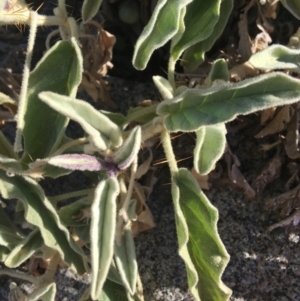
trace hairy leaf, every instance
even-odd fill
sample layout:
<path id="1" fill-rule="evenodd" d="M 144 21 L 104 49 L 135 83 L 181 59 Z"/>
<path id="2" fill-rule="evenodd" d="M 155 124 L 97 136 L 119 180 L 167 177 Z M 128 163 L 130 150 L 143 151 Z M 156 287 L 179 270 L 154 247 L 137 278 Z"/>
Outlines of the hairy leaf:
<path id="1" fill-rule="evenodd" d="M 7 256 L 10 252 L 10 249 L 1 245 L 0 246 L 0 262 L 6 261 L 5 260 Z"/>
<path id="2" fill-rule="evenodd" d="M 164 78 L 160 76 L 153 76 L 153 81 L 155 85 L 159 91 L 163 99 L 169 99 L 173 98 L 174 92 L 174 90 L 172 86 L 167 79 Z"/>
<path id="3" fill-rule="evenodd" d="M 91 105 L 84 101 L 65 96 L 50 92 L 43 92 L 39 94 L 41 100 L 55 110 L 66 116 L 79 123 L 85 131 L 89 134 L 91 139 L 95 146 L 101 150 L 105 150 L 109 147 L 109 143 L 116 147 L 120 146 L 122 143 L 122 139 L 121 132 L 118 126 L 114 123 L 107 117 L 103 114 L 92 107 Z"/>
<path id="4" fill-rule="evenodd" d="M 37 289 L 28 297 L 27 301 L 40 301 L 38 300 L 45 301 L 55 301 L 56 289 L 56 285 L 55 283 L 51 283 Z"/>
<path id="5" fill-rule="evenodd" d="M 23 177 L 17 176 L 11 177 L 7 177 L 3 171 L 0 171 L 0 189 L 2 196 L 6 199 L 16 198 L 20 200 L 25 210 L 25 219 L 31 224 L 39 228 L 45 244 L 47 246 L 58 251 L 64 261 L 67 263 L 79 274 L 85 273 L 88 269 L 84 253 L 78 246 L 70 235 L 66 227 L 62 225 L 56 211 L 50 202 L 46 197 L 42 189 L 35 181 L 28 177 Z"/>
<path id="6" fill-rule="evenodd" d="M 49 164 L 67 169 L 85 171 L 83 170 L 95 171 L 99 171 L 103 169 L 104 167 L 102 163 L 98 157 L 92 156 L 84 154 L 64 154 L 57 156 L 51 157 L 48 161 Z"/>
<path id="7" fill-rule="evenodd" d="M 7 267 L 14 268 L 18 267 L 20 265 L 33 255 L 36 250 L 40 248 L 43 244 L 43 240 L 38 230 L 37 229 L 33 231 L 18 244 L 10 253 L 7 257 L 5 261 L 5 264 Z"/>
<path id="8" fill-rule="evenodd" d="M 205 125 L 211 125 L 230 121 L 240 114 L 247 114 L 275 106 L 290 104 L 298 101 L 300 97 L 300 81 L 284 74 L 275 72 L 273 73 L 264 75 L 254 78 L 245 80 L 239 83 L 234 83 L 216 86 L 205 90 L 199 89 L 189 89 L 172 99 L 161 102 L 157 108 L 157 114 L 165 116 L 164 122 L 168 130 L 172 132 L 181 131 L 194 131 Z"/>
<path id="9" fill-rule="evenodd" d="M 286 9 L 288 9 L 290 13 L 294 15 L 296 18 L 300 19 L 300 2 L 297 0 L 280 0 L 284 7 L 285 5 Z"/>
<path id="10" fill-rule="evenodd" d="M 145 68 L 154 50 L 162 46 L 168 42 L 177 32 L 179 28 L 180 19 L 183 16 L 182 11 L 185 10 L 185 6 L 189 4 L 193 0 L 158 0 L 155 8 L 151 16 L 149 23 L 145 26 L 143 31 L 136 43 L 134 53 L 133 60 L 133 64 L 135 68 L 141 70 Z"/>
<path id="11" fill-rule="evenodd" d="M 140 149 L 141 143 L 141 128 L 140 126 L 136 126 L 130 133 L 128 137 L 123 144 L 113 156 L 112 158 L 114 163 L 118 165 L 119 170 L 124 170 L 130 166 L 133 161 L 137 156 Z"/>
<path id="12" fill-rule="evenodd" d="M 14 224 L 4 211 L 0 205 L 0 246 L 3 246 L 11 250 L 24 238 L 24 236 Z"/>
<path id="13" fill-rule="evenodd" d="M 100 297 L 103 286 L 107 277 L 113 256 L 114 242 L 116 223 L 116 199 L 119 193 L 119 185 L 117 179 L 112 177 L 99 183 L 95 191 L 95 196 L 91 210 L 92 214 L 90 235 L 91 239 L 91 263 L 92 267 L 91 271 L 92 275 L 91 294 L 92 299 L 97 299 Z"/>
<path id="14" fill-rule="evenodd" d="M 15 159 L 17 159 L 17 155 L 15 153 L 13 149 L 13 147 L 9 140 L 5 137 L 3 133 L 0 130 L 0 154 L 3 156 Z"/>
<path id="15" fill-rule="evenodd" d="M 90 217 L 88 216 L 84 216 L 85 212 L 90 209 L 92 202 L 89 198 L 85 197 L 84 197 L 68 205 L 62 207 L 58 210 L 58 214 L 60 218 L 64 225 L 69 226 L 86 226 L 86 220 Z"/>
<path id="16" fill-rule="evenodd" d="M 174 177 L 173 192 L 173 197 L 178 203 L 178 207 L 174 210 L 182 210 L 186 226 L 187 233 L 178 232 L 178 240 L 180 236 L 187 235 L 185 239 L 185 243 L 187 247 L 188 254 L 181 255 L 185 261 L 188 260 L 193 266 L 193 272 L 187 266 L 189 287 L 197 300 L 206 301 L 222 301 L 229 300 L 232 291 L 221 281 L 222 274 L 229 260 L 229 256 L 223 244 L 220 239 L 217 229 L 218 211 L 208 200 L 191 174 L 185 169 L 180 169 Z M 179 221 L 176 222 L 178 227 Z"/>
<path id="17" fill-rule="evenodd" d="M 100 8 L 102 1 L 103 0 L 86 0 L 83 2 L 82 11 L 82 18 L 84 23 L 88 22 L 90 20 L 96 15 Z"/>
<path id="18" fill-rule="evenodd" d="M 224 59 L 219 59 L 215 61 L 214 61 L 208 77 L 209 82 L 208 83 L 209 85 L 213 84 L 213 82 L 217 80 L 221 80 L 225 82 L 228 82 L 229 80 L 229 73 L 227 63 Z"/>
<path id="19" fill-rule="evenodd" d="M 178 60 L 182 53 L 191 46 L 204 40 L 208 38 L 213 32 L 215 26 L 219 18 L 221 0 L 212 0 L 210 1 L 192 1 L 186 8 L 186 13 L 184 17 L 184 29 L 179 30 L 177 34 L 174 38 L 172 42 L 171 55 L 175 61 Z"/>
<path id="20" fill-rule="evenodd" d="M 295 71 L 300 72 L 300 49 L 291 49 L 282 45 L 273 45 L 265 49 L 252 55 L 250 59 L 249 58 L 249 63 L 253 65 L 256 69 L 291 69 Z"/>
<path id="21" fill-rule="evenodd" d="M 231 12 L 233 7 L 233 0 L 223 0 L 221 4 L 219 15 L 216 23 L 213 28 L 213 33 L 204 39 L 200 37 L 200 41 L 187 48 L 187 49 L 183 55 L 181 62 L 181 65 L 185 66 L 191 71 L 195 70 L 198 66 L 204 62 L 204 56 L 206 51 L 210 50 L 216 41 L 222 33 L 226 25 Z M 207 24 L 209 24 L 210 20 L 206 20 Z M 204 2 L 211 2 L 209 1 L 201 1 Z M 204 34 L 206 33 L 204 30 Z"/>
<path id="22" fill-rule="evenodd" d="M 135 248 L 133 237 L 131 229 L 125 229 L 121 239 L 120 246 L 116 242 L 114 247 L 115 263 L 117 268 L 124 285 L 131 295 L 135 294 L 137 279 L 138 268 L 137 263 L 136 257 Z"/>
<path id="23" fill-rule="evenodd" d="M 25 144 L 25 149 L 23 162 L 27 163 L 39 158 L 44 158 L 49 156 L 62 137 L 67 123 L 67 118 L 40 101 L 38 94 L 43 91 L 50 91 L 65 95 L 71 95 L 77 88 L 80 83 L 82 70 L 81 63 L 81 52 L 76 42 L 72 40 L 72 43 L 65 41 L 60 41 L 49 50 L 37 65 L 35 69 L 30 73 L 28 91 L 27 97 L 28 101 L 26 112 L 24 117 L 25 123 L 23 132 Z"/>
<path id="24" fill-rule="evenodd" d="M 197 138 L 194 153 L 194 167 L 197 172 L 202 175 L 208 174 L 214 167 L 216 163 L 221 157 L 225 151 L 226 139 L 226 128 L 224 122 L 216 125 L 206 126 L 201 127 L 196 133 Z"/>

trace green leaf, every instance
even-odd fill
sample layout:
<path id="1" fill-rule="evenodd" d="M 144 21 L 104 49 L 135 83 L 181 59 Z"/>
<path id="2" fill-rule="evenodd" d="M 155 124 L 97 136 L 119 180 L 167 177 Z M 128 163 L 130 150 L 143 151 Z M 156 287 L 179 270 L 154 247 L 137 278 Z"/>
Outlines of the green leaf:
<path id="1" fill-rule="evenodd" d="M 9 218 L 0 205 L 0 246 L 3 246 L 11 250 L 25 237 L 13 223 L 11 218 Z"/>
<path id="2" fill-rule="evenodd" d="M 17 156 L 13 149 L 13 147 L 9 140 L 5 137 L 1 131 L 0 132 L 0 154 L 6 157 L 13 158 L 13 159 L 17 159 Z"/>
<path id="3" fill-rule="evenodd" d="M 132 301 L 126 297 L 126 292 L 123 286 L 116 283 L 107 279 L 104 284 L 101 294 L 97 300 L 100 301 Z M 82 297 L 81 297 L 79 301 L 91 301 L 95 300 L 90 297 L 90 287 L 86 289 L 86 290 Z"/>
<path id="4" fill-rule="evenodd" d="M 1 168 L 7 171 L 8 171 L 10 168 L 12 173 L 15 170 L 22 170 L 22 165 L 21 167 L 20 161 L 19 163 L 16 159 L 9 157 L 7 157 L 0 155 L 0 168 Z"/>
<path id="5" fill-rule="evenodd" d="M 123 144 L 112 157 L 113 162 L 118 165 L 119 170 L 124 170 L 129 167 L 135 158 L 136 158 L 141 146 L 141 126 L 137 126 L 133 129 L 132 129 L 129 135 Z"/>
<path id="6" fill-rule="evenodd" d="M 116 199 L 119 193 L 119 185 L 117 179 L 112 177 L 99 183 L 95 191 L 95 195 L 92 207 L 91 208 L 92 215 L 91 222 L 91 230 L 90 234 L 91 242 L 91 266 L 92 264 L 91 272 L 92 276 L 91 291 L 91 297 L 95 300 L 99 298 L 111 264 L 113 256 L 114 242 L 116 223 Z"/>
<path id="7" fill-rule="evenodd" d="M 27 301 L 40 301 L 38 300 L 45 301 L 55 301 L 56 289 L 56 284 L 54 283 L 50 283 L 36 290 L 28 297 Z"/>
<path id="8" fill-rule="evenodd" d="M 35 181 L 28 177 L 24 177 L 17 176 L 11 177 L 7 177 L 3 171 L 0 171 L 0 192 L 5 199 L 11 199 L 15 198 L 21 201 L 25 211 L 25 219 L 31 224 L 38 227 L 43 238 L 45 245 L 58 251 L 62 259 L 79 274 L 85 273 L 88 269 L 85 255 L 81 248 L 76 243 L 70 235 L 68 229 L 64 226 L 62 224 L 54 208 L 50 202 L 46 197 L 42 189 Z"/>
<path id="9" fill-rule="evenodd" d="M 223 0 L 221 4 L 219 15 L 217 22 L 213 28 L 213 33 L 206 38 L 199 41 L 186 49 L 186 50 L 182 57 L 181 64 L 191 71 L 195 70 L 198 66 L 204 62 L 205 58 L 204 56 L 206 51 L 210 50 L 216 41 L 222 33 L 226 25 L 231 12 L 233 7 L 233 0 Z"/>
<path id="10" fill-rule="evenodd" d="M 226 139 L 226 128 L 224 123 L 214 125 L 201 127 L 196 133 L 196 145 L 194 151 L 194 167 L 196 171 L 200 174 L 205 175 L 209 173 L 214 167 L 216 163 L 221 157 L 225 151 Z"/>
<path id="11" fill-rule="evenodd" d="M 212 125 L 225 122 L 232 120 L 239 114 L 247 114 L 272 107 L 294 103 L 300 100 L 300 81 L 284 74 L 275 72 L 273 73 L 264 75 L 242 81 L 243 82 L 220 85 L 207 89 L 189 89 L 172 99 L 161 102 L 157 108 L 157 114 L 161 115 L 165 117 L 164 122 L 168 130 L 172 132 L 183 131 L 194 131 L 205 125 Z"/>
<path id="12" fill-rule="evenodd" d="M 136 288 L 138 269 L 135 250 L 135 246 L 133 237 L 131 229 L 125 229 L 121 239 L 120 246 L 115 241 L 114 253 L 115 263 L 120 275 L 124 285 L 131 295 L 135 295 Z"/>
<path id="13" fill-rule="evenodd" d="M 293 49 L 280 45 L 273 45 L 251 56 L 248 62 L 258 69 L 290 69 L 295 71 L 300 72 L 300 49 Z"/>
<path id="14" fill-rule="evenodd" d="M 172 42 L 171 51 L 171 55 L 174 61 L 178 60 L 182 53 L 191 46 L 204 40 L 208 38 L 213 32 L 215 26 L 219 18 L 220 14 L 220 10 L 221 0 L 213 0 L 209 1 L 192 1 L 186 8 L 186 13 L 184 17 L 184 30 L 181 29 L 178 33 L 174 38 Z"/>
<path id="15" fill-rule="evenodd" d="M 229 256 L 219 236 L 217 229 L 218 211 L 208 200 L 201 190 L 195 179 L 187 169 L 180 169 L 174 176 L 174 191 L 173 196 L 179 203 L 185 218 L 186 225 L 188 230 L 188 237 L 187 246 L 189 255 L 196 271 L 197 276 L 188 274 L 188 280 L 190 285 L 191 277 L 194 279 L 198 278 L 197 282 L 194 286 L 190 288 L 197 300 L 208 301 L 222 301 L 229 300 L 232 291 L 221 281 L 222 274 L 229 260 Z M 183 234 L 178 233 L 178 236 Z"/>
<path id="16" fill-rule="evenodd" d="M 79 123 L 82 127 L 90 136 L 91 140 L 94 144 L 97 147 L 101 150 L 106 150 L 109 146 L 110 142 L 114 147 L 119 147 L 122 143 L 122 136 L 121 131 L 118 126 L 114 123 L 107 117 L 99 111 L 95 110 L 91 105 L 84 101 L 50 92 L 43 92 L 39 94 L 41 100 L 55 110 L 66 116 Z"/>
<path id="17" fill-rule="evenodd" d="M 143 32 L 139 37 L 135 46 L 134 54 L 133 59 L 133 64 L 135 68 L 139 70 L 143 70 L 146 66 L 151 56 L 155 49 L 157 49 L 167 43 L 177 32 L 179 28 L 180 19 L 184 15 L 181 10 L 185 10 L 185 6 L 189 4 L 193 0 L 158 0 L 158 1 L 154 10 L 152 13 L 151 18 L 149 22 L 144 28 Z"/>
<path id="18" fill-rule="evenodd" d="M 92 202 L 88 197 L 84 197 L 68 205 L 64 206 L 59 209 L 58 214 L 60 218 L 64 225 L 69 226 L 84 226 L 86 225 L 86 221 L 79 221 L 74 218 L 74 216 L 76 216 L 80 214 L 80 212 L 83 212 L 90 209 Z"/>
<path id="19" fill-rule="evenodd" d="M 300 4 L 299 0 L 280 0 L 280 1 L 286 9 L 288 9 L 290 13 L 294 15 L 297 19 L 300 19 Z"/>
<path id="20" fill-rule="evenodd" d="M 229 73 L 227 63 L 224 59 L 219 59 L 215 61 L 214 61 L 208 77 L 209 81 L 208 84 L 211 85 L 212 85 L 214 81 L 218 81 L 220 80 L 226 82 L 230 81 L 229 80 Z"/>
<path id="21" fill-rule="evenodd" d="M 5 261 L 5 264 L 7 267 L 14 268 L 18 267 L 20 265 L 33 255 L 43 244 L 43 240 L 38 229 L 33 230 L 28 236 L 21 241 L 19 243 L 10 253 L 7 257 Z"/>
<path id="22" fill-rule="evenodd" d="M 0 246 L 0 262 L 6 261 L 5 260 L 7 256 L 10 252 L 10 249 L 1 245 Z"/>
<path id="23" fill-rule="evenodd" d="M 65 95 L 70 95 L 75 93 L 80 82 L 82 70 L 81 61 L 81 52 L 76 42 L 71 40 L 73 42 L 62 41 L 58 42 L 49 50 L 30 74 L 27 98 L 28 102 L 24 118 L 25 124 L 23 132 L 25 144 L 25 149 L 23 162 L 28 163 L 39 158 L 46 158 L 54 151 L 56 146 L 61 139 L 68 121 L 66 117 L 58 113 L 39 100 L 38 94 L 43 91 L 50 91 Z"/>
<path id="24" fill-rule="evenodd" d="M 82 18 L 84 23 L 88 22 L 90 20 L 96 15 L 100 8 L 102 1 L 103 0 L 86 0 L 83 2 L 82 11 Z"/>
<path id="25" fill-rule="evenodd" d="M 155 85 L 159 91 L 163 99 L 169 99 L 173 98 L 174 94 L 174 90 L 172 86 L 167 79 L 164 78 L 160 76 L 153 76 L 153 81 Z"/>

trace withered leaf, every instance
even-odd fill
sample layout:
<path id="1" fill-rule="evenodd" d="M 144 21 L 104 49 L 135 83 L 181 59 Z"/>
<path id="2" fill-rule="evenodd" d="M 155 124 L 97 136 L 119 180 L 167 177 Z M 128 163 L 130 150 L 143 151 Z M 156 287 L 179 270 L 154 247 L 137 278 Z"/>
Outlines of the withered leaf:
<path id="1" fill-rule="evenodd" d="M 227 164 L 228 175 L 232 182 L 244 190 L 246 195 L 248 198 L 252 198 L 255 196 L 255 192 L 253 189 L 246 180 L 242 173 L 241 173 L 239 169 L 240 163 L 238 159 L 231 151 L 229 147 L 230 146 L 226 146 L 226 151 L 224 155 L 225 160 Z"/>
<path id="2" fill-rule="evenodd" d="M 237 82 L 247 78 L 250 78 L 258 75 L 259 73 L 259 71 L 252 66 L 249 62 L 246 62 L 235 66 L 231 69 L 229 71 L 231 81 L 232 80 Z"/>
<path id="3" fill-rule="evenodd" d="M 191 173 L 195 179 L 196 179 L 198 183 L 201 188 L 201 189 L 208 190 L 211 188 L 211 183 L 209 183 L 209 175 L 200 175 L 199 172 L 198 174 L 194 168 L 192 168 Z"/>
<path id="4" fill-rule="evenodd" d="M 137 182 L 135 182 L 134 189 L 134 191 L 132 197 L 133 198 L 137 200 L 136 207 L 137 220 L 132 223 L 132 231 L 134 236 L 136 236 L 141 232 L 148 230 L 156 226 L 151 212 L 149 208 L 146 203 L 146 198 L 144 194 L 143 190 Z"/>
<path id="5" fill-rule="evenodd" d="M 253 182 L 252 185 L 253 188 L 257 194 L 261 193 L 264 189 L 266 185 L 270 183 L 280 176 L 281 167 L 283 163 L 284 159 L 280 154 L 280 152 L 277 152 L 277 153 L 265 166 L 261 172 L 256 178 Z"/>
<path id="6" fill-rule="evenodd" d="M 269 232 L 278 227 L 283 227 L 287 226 L 291 224 L 294 226 L 297 226 L 299 224 L 300 220 L 300 209 L 298 209 L 291 215 L 285 219 L 279 222 L 272 225 L 273 226 L 268 227 L 268 230 Z"/>
<path id="7" fill-rule="evenodd" d="M 274 108 L 270 108 L 262 111 L 260 117 L 260 124 L 263 125 L 269 120 L 273 118 L 275 114 L 276 110 L 276 107 L 272 107 Z"/>
<path id="8" fill-rule="evenodd" d="M 300 207 L 300 184 L 293 189 L 277 196 L 272 198 L 269 198 L 265 204 L 265 208 L 268 210 L 272 210 L 281 209 L 280 216 L 285 217 L 290 214 L 293 210 Z"/>
<path id="9" fill-rule="evenodd" d="M 261 138 L 268 135 L 278 133 L 285 129 L 290 120 L 294 110 L 293 109 L 290 105 L 287 105 L 280 109 L 280 110 L 273 120 L 257 134 L 253 137 L 257 138 Z"/>
<path id="10" fill-rule="evenodd" d="M 299 146 L 298 148 L 299 136 L 298 124 L 299 122 L 299 113 L 297 109 L 296 109 L 290 121 L 287 126 L 287 132 L 285 142 L 284 144 L 285 150 L 289 158 L 294 159 L 296 159 L 300 157 Z"/>

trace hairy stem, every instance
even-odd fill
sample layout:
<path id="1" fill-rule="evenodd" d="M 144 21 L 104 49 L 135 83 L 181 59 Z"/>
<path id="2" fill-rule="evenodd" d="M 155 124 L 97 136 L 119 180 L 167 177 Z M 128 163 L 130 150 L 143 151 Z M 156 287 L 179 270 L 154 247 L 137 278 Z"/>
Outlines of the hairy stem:
<path id="1" fill-rule="evenodd" d="M 66 151 L 67 149 L 77 145 L 89 142 L 88 138 L 84 137 L 85 138 L 79 138 L 68 142 L 63 145 L 52 154 L 52 156 L 55 156 L 60 155 Z"/>
<path id="2" fill-rule="evenodd" d="M 161 134 L 161 140 L 164 150 L 167 160 L 171 173 L 172 177 L 178 170 L 178 168 L 173 150 L 169 133 L 166 129 L 164 129 Z"/>
<path id="3" fill-rule="evenodd" d="M 171 56 L 169 61 L 168 68 L 168 80 L 172 86 L 174 91 L 175 91 L 176 86 L 175 85 L 175 70 L 176 60 L 174 60 Z"/>
<path id="4" fill-rule="evenodd" d="M 25 122 L 24 117 L 26 112 L 27 102 L 27 95 L 29 78 L 30 72 L 31 62 L 33 51 L 34 45 L 37 29 L 38 24 L 37 23 L 38 15 L 36 11 L 31 11 L 30 14 L 31 18 L 29 39 L 28 42 L 26 58 L 24 67 L 22 84 L 20 93 L 18 110 L 17 117 L 17 128 L 15 141 L 14 146 L 14 151 L 17 153 L 23 150 L 22 143 L 22 136 Z"/>
<path id="5" fill-rule="evenodd" d="M 76 191 L 59 195 L 57 196 L 52 197 L 48 197 L 48 198 L 53 205 L 56 206 L 57 203 L 64 200 L 71 198 L 73 198 L 88 195 L 90 193 L 94 192 L 94 189 L 84 189 L 82 190 Z"/>
<path id="6" fill-rule="evenodd" d="M 155 113 L 157 108 L 158 104 L 156 104 L 148 107 L 146 107 L 130 114 L 127 118 L 127 122 L 130 123 L 130 122 L 142 117 L 146 115 L 151 113 Z"/>

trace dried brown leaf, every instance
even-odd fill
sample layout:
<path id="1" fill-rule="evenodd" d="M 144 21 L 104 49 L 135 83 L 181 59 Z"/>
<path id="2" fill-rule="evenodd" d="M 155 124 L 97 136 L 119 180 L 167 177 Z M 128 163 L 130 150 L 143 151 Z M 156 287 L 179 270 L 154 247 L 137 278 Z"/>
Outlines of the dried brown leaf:
<path id="1" fill-rule="evenodd" d="M 191 173 L 195 179 L 196 179 L 198 183 L 201 188 L 201 189 L 208 190 L 211 188 L 211 183 L 209 183 L 209 175 L 200 175 L 200 174 L 196 172 L 194 168 L 192 168 Z"/>
<path id="2" fill-rule="evenodd" d="M 138 167 L 135 175 L 135 179 L 140 179 L 142 176 L 146 174 L 150 167 L 151 163 L 153 159 L 153 157 L 152 150 L 148 148 L 149 154 L 148 158 L 141 164 Z"/>
<path id="3" fill-rule="evenodd" d="M 237 157 L 233 154 L 228 146 L 227 145 L 226 151 L 224 155 L 224 159 L 225 159 L 227 165 L 228 175 L 232 182 L 236 185 L 244 190 L 247 197 L 252 198 L 255 196 L 255 192 L 253 189 L 246 180 L 242 173 L 241 173 L 239 169 L 240 163 Z"/>
<path id="4" fill-rule="evenodd" d="M 300 208 L 300 184 L 293 189 L 277 196 L 272 198 L 269 198 L 266 203 L 265 208 L 268 210 L 272 210 L 281 209 L 280 216 L 284 217 L 288 216 L 294 209 Z"/>
<path id="5" fill-rule="evenodd" d="M 265 18 L 269 18 L 276 19 L 277 15 L 277 10 L 279 1 L 276 1 L 272 0 L 270 1 L 266 1 L 264 5 L 261 6 L 261 9 L 262 13 Z"/>
<path id="6" fill-rule="evenodd" d="M 290 121 L 287 126 L 287 132 L 285 142 L 284 144 L 285 150 L 289 158 L 294 159 L 296 159 L 300 157 L 299 146 L 298 147 L 299 139 L 299 131 L 298 127 L 299 121 L 299 113 L 297 107 Z"/>
<path id="7" fill-rule="evenodd" d="M 143 190 L 140 185 L 136 182 L 135 181 L 133 196 L 132 194 L 132 198 L 137 200 L 136 208 L 137 220 L 132 223 L 132 231 L 134 236 L 136 236 L 141 232 L 148 230 L 156 226 L 151 212 L 149 208 L 146 203 L 146 198 L 144 194 Z"/>
<path id="8" fill-rule="evenodd" d="M 252 43 L 248 30 L 248 13 L 249 9 L 257 2 L 255 0 L 251 0 L 251 1 L 245 8 L 243 14 L 240 15 L 240 21 L 238 22 L 239 36 L 240 38 L 238 46 L 238 51 L 241 56 L 241 59 L 244 61 L 248 60 L 252 54 L 251 50 L 252 44 Z"/>
<path id="9" fill-rule="evenodd" d="M 280 110 L 273 120 L 257 134 L 253 137 L 257 138 L 261 138 L 266 136 L 272 134 L 278 133 L 285 129 L 287 125 L 291 119 L 293 112 L 292 106 L 288 105 L 280 109 Z"/>
<path id="10" fill-rule="evenodd" d="M 262 32 L 258 33 L 254 39 L 251 49 L 252 54 L 258 52 L 267 48 L 272 41 L 272 40 L 269 34 L 264 28 L 260 23 L 259 25 L 259 20 L 257 20 L 257 26 L 261 31 Z"/>
<path id="11" fill-rule="evenodd" d="M 298 209 L 291 215 L 285 219 L 279 222 L 272 225 L 273 226 L 268 227 L 268 230 L 269 232 L 278 227 L 283 227 L 287 226 L 291 224 L 294 226 L 297 226 L 299 224 L 300 220 L 300 209 Z"/>
<path id="12" fill-rule="evenodd" d="M 80 87 L 80 91 L 86 91 L 94 101 L 99 101 L 112 108 L 116 108 L 116 106 L 109 96 L 107 85 L 107 82 L 103 78 L 107 73 L 108 69 L 112 68 L 112 63 L 111 63 L 113 47 L 116 41 L 115 36 L 104 30 L 100 24 L 92 20 L 87 23 L 84 27 L 84 31 L 81 36 L 84 72 Z"/>
<path id="13" fill-rule="evenodd" d="M 280 154 L 278 151 L 277 153 L 265 166 L 261 172 L 252 183 L 252 186 L 254 190 L 257 194 L 261 193 L 264 189 L 266 185 L 270 183 L 280 176 L 281 169 L 284 159 Z"/>
<path id="14" fill-rule="evenodd" d="M 276 107 L 272 107 L 274 108 L 270 108 L 262 111 L 260 117 L 260 124 L 263 125 L 269 120 L 273 118 L 275 114 L 276 110 Z"/>
<path id="15" fill-rule="evenodd" d="M 237 82 L 245 79 L 257 76 L 259 73 L 259 71 L 252 66 L 249 62 L 246 62 L 235 66 L 231 69 L 229 71 L 231 81 L 232 80 Z"/>

